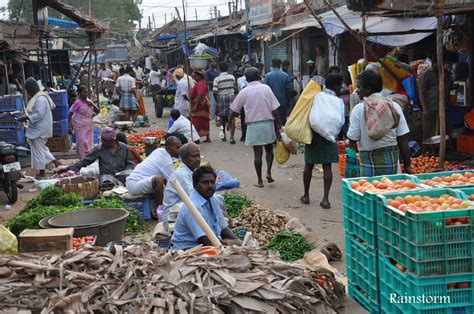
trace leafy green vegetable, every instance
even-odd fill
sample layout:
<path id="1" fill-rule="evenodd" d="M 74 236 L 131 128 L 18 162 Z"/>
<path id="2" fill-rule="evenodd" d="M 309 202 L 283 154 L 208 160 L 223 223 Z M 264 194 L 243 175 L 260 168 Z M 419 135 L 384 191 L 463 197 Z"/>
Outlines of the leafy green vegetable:
<path id="1" fill-rule="evenodd" d="M 46 206 L 71 207 L 80 206 L 83 206 L 83 201 L 80 196 L 74 193 L 66 193 L 62 190 L 56 186 L 52 185 L 43 190 L 40 194 L 29 201 L 26 206 L 22 211 L 24 211 L 37 208 L 37 207 Z"/>
<path id="2" fill-rule="evenodd" d="M 225 193 L 223 195 L 225 203 L 227 209 L 227 213 L 229 218 L 235 218 L 239 216 L 243 209 L 252 205 L 253 201 L 246 198 L 237 194 Z"/>
<path id="3" fill-rule="evenodd" d="M 102 197 L 95 200 L 90 206 L 85 206 L 82 199 L 76 193 L 67 193 L 55 186 L 50 186 L 42 191 L 40 194 L 29 201 L 26 206 L 19 214 L 9 221 L 6 225 L 17 237 L 24 229 L 39 229 L 39 221 L 47 217 L 61 213 L 72 211 L 85 208 L 122 208 L 128 211 L 129 215 L 125 229 L 126 233 L 135 233 L 143 230 L 143 221 L 136 210 L 126 206 L 122 200 L 116 197 L 110 199 L 106 199 Z"/>
<path id="4" fill-rule="evenodd" d="M 191 57 L 200 58 L 209 60 L 213 60 L 214 58 L 213 56 L 207 53 L 203 53 L 205 54 L 195 54 L 191 55 Z"/>
<path id="5" fill-rule="evenodd" d="M 312 250 L 310 246 L 301 234 L 289 231 L 283 231 L 275 236 L 265 247 L 266 249 L 274 251 L 279 253 L 281 259 L 287 261 L 292 261 L 297 260 L 303 258 L 305 253 Z"/>

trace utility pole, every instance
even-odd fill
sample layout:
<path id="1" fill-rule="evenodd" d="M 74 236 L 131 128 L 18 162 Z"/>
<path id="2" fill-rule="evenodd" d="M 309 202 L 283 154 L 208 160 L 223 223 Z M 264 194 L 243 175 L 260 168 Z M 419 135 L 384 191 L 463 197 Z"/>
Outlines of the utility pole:
<path id="1" fill-rule="evenodd" d="M 245 11 L 246 29 L 247 48 L 247 54 L 250 62 L 251 64 L 251 46 L 250 42 L 251 38 L 250 33 L 251 35 L 250 25 L 250 21 L 249 17 L 250 15 L 249 0 L 245 0 Z"/>
<path id="2" fill-rule="evenodd" d="M 90 16 L 94 15 L 92 13 L 93 7 L 92 9 L 93 5 L 93 0 L 89 0 L 89 14 Z"/>
<path id="3" fill-rule="evenodd" d="M 152 17 L 148 16 L 148 28 L 151 30 L 152 29 L 151 24 L 151 18 Z"/>
<path id="4" fill-rule="evenodd" d="M 229 16 L 230 19 L 232 12 L 231 6 L 232 8 L 232 2 L 228 2 L 228 6 Z"/>
<path id="5" fill-rule="evenodd" d="M 197 22 L 198 19 L 197 8 L 195 8 L 195 18 Z"/>
<path id="6" fill-rule="evenodd" d="M 156 29 L 156 23 L 154 13 L 152 13 L 152 16 L 154 29 Z"/>

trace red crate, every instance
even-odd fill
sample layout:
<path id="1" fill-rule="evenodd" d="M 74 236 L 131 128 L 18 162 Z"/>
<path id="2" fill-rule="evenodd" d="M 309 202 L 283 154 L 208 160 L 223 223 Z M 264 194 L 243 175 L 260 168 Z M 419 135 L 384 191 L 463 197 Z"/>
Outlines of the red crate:
<path id="1" fill-rule="evenodd" d="M 459 134 L 457 138 L 457 150 L 458 152 L 465 153 L 474 154 L 474 134 Z"/>

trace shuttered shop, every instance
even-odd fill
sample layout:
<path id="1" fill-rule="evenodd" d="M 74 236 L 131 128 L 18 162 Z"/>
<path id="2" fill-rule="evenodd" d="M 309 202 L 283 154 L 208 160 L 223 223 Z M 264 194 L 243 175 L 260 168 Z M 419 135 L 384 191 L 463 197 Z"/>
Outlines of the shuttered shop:
<path id="1" fill-rule="evenodd" d="M 265 43 L 264 57 L 265 59 L 265 70 L 266 72 L 270 71 L 272 59 L 279 58 L 281 61 L 286 60 L 290 60 L 290 55 L 289 51 L 291 51 L 291 40 L 284 41 L 276 45 L 275 45 L 281 38 L 278 40 L 272 39 L 274 40 Z"/>

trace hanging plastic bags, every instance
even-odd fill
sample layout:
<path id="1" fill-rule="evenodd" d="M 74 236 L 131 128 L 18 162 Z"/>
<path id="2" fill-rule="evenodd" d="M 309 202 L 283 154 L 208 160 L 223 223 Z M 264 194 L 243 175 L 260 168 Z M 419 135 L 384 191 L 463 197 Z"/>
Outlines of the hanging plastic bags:
<path id="1" fill-rule="evenodd" d="M 321 87 L 314 81 L 310 81 L 300 96 L 285 125 L 285 131 L 287 136 L 292 140 L 299 143 L 311 144 L 312 140 L 312 131 L 309 122 L 309 116 L 313 102 L 314 97 L 321 91 Z"/>
<path id="2" fill-rule="evenodd" d="M 336 142 L 336 138 L 340 132 L 345 121 L 344 112 L 344 104 L 342 100 L 336 96 L 323 92 L 315 96 L 313 104 L 310 113 L 309 120 L 311 128 L 325 139 L 334 143 Z"/>
<path id="3" fill-rule="evenodd" d="M 276 143 L 276 148 L 275 157 L 277 161 L 279 164 L 283 164 L 288 160 L 290 156 L 290 152 L 282 140 L 278 140 Z"/>
<path id="4" fill-rule="evenodd" d="M 298 151 L 298 144 L 290 139 L 286 134 L 284 128 L 284 126 L 280 132 L 281 138 L 283 142 L 292 155 L 296 155 Z"/>

